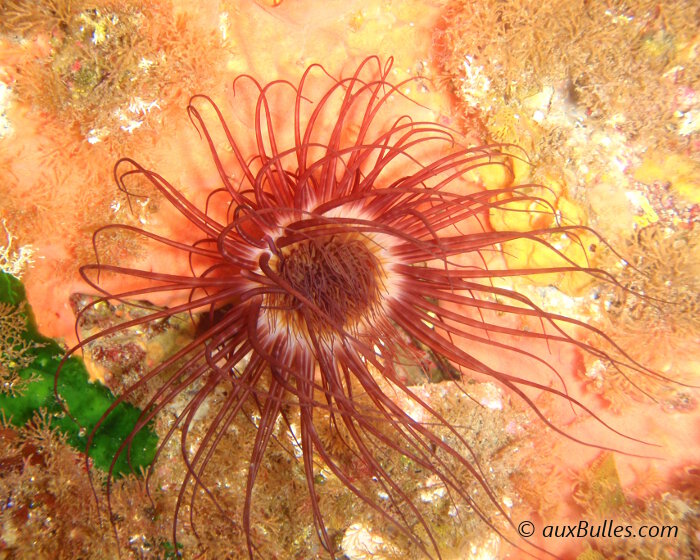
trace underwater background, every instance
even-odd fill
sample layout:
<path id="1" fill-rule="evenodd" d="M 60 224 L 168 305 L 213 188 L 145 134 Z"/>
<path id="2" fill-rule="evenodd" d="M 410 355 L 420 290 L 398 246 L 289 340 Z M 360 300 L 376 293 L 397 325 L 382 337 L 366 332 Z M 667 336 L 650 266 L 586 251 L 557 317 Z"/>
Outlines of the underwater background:
<path id="1" fill-rule="evenodd" d="M 132 199 L 115 187 L 113 165 L 121 156 L 133 157 L 196 199 L 219 179 L 185 109 L 192 94 L 206 93 L 222 107 L 236 106 L 231 83 L 245 73 L 264 83 L 280 79 L 296 83 L 308 65 L 319 62 L 331 77 L 348 76 L 366 56 L 393 57 L 392 82 L 410 79 L 402 93 L 430 111 L 433 121 L 455 128 L 476 145 L 496 142 L 517 144 L 531 161 L 517 168 L 517 182 L 527 183 L 569 222 L 592 227 L 618 252 L 588 238 L 588 258 L 646 299 L 612 286 L 561 274 L 498 281 L 525 294 L 544 309 L 577 318 L 610 334 L 633 358 L 679 383 L 623 378 L 589 355 L 558 355 L 567 384 L 620 431 L 659 447 L 623 447 L 627 454 L 580 446 L 542 427 L 529 409 L 491 382 L 466 381 L 470 399 L 451 389 L 451 381 L 414 380 L 421 396 L 467 435 L 494 491 L 515 521 L 530 520 L 538 527 L 613 519 L 618 525 L 678 526 L 677 537 L 664 539 L 542 538 L 538 544 L 567 559 L 598 560 L 611 558 L 688 559 L 700 554 L 700 420 L 698 402 L 700 252 L 698 238 L 700 187 L 700 9 L 694 2 L 608 1 L 423 0 L 167 2 L 3 0 L 0 11 L 0 386 L 0 558 L 177 558 L 244 558 L 242 539 L 211 507 L 196 510 L 197 535 L 181 526 L 177 551 L 172 544 L 172 513 L 183 471 L 178 445 L 167 446 L 156 461 L 149 492 L 122 456 L 116 470 L 125 475 L 112 482 L 112 522 L 106 516 L 105 470 L 138 416 L 138 403 L 124 404 L 95 435 L 89 478 L 82 455 L 90 429 L 121 389 L 195 333 L 175 322 L 164 329 L 127 333 L 70 360 L 58 387 L 74 418 L 54 399 L 54 372 L 66 348 L 76 343 L 75 313 L 94 296 L 77 273 L 80 265 L 94 261 L 93 232 L 106 224 L 145 225 L 178 235 L 155 192 Z M 255 521 L 263 558 L 324 558 L 311 519 L 302 468 L 281 452 L 266 456 Z M 449 499 L 429 480 L 415 480 L 397 464 L 397 477 L 420 490 L 446 558 L 475 559 L 519 557 L 509 544 L 475 518 L 450 516 Z M 343 485 L 329 481 L 323 500 L 339 549 L 347 559 L 413 557 L 398 538 L 350 500 Z M 241 424 L 220 446 L 210 472 L 225 503 L 236 509 L 249 454 L 237 453 L 255 434 L 255 426 Z M 144 255 L 134 238 L 105 235 L 99 250 L 110 263 L 150 260 L 168 265 L 171 254 Z M 158 440 L 169 428 L 167 413 L 139 434 L 130 466 L 137 472 L 151 464 Z M 573 417 L 543 397 L 539 405 L 603 446 L 610 443 L 589 418 Z M 548 227 L 525 207 L 521 213 L 489 214 L 490 228 Z M 82 337 L 125 317 L 126 308 L 97 306 L 80 328 Z M 547 253 L 527 248 L 502 254 L 506 267 L 546 266 Z M 564 254 L 579 259 L 579 245 L 564 236 L 554 241 Z"/>

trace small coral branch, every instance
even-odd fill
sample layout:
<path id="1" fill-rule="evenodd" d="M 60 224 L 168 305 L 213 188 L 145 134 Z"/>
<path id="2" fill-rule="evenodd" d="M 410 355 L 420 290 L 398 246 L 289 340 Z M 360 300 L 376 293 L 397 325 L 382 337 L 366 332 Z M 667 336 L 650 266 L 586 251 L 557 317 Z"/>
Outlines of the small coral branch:
<path id="1" fill-rule="evenodd" d="M 22 336 L 25 331 L 26 318 L 24 301 L 18 307 L 4 302 L 0 302 L 0 394 L 8 394 L 12 396 L 16 396 L 23 393 L 35 378 L 33 374 L 26 378 L 19 377 L 19 372 L 29 366 L 34 360 L 33 350 L 41 345 L 36 342 L 27 340 Z"/>
<path id="2" fill-rule="evenodd" d="M 13 248 L 13 244 L 17 239 L 8 229 L 4 218 L 1 223 L 5 234 L 6 240 L 4 245 L 0 246 L 0 270 L 20 279 L 26 268 L 34 262 L 34 250 L 31 245 L 27 245 L 17 248 Z"/>

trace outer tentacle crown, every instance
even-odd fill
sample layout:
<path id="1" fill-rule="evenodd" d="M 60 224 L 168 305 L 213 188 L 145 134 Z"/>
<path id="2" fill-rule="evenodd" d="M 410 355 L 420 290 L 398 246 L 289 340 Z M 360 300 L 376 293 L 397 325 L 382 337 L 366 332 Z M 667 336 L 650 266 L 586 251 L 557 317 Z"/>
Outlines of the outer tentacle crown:
<path id="1" fill-rule="evenodd" d="M 494 232 L 482 227 L 483 216 L 492 208 L 506 209 L 513 200 L 529 200 L 543 213 L 552 211 L 545 201 L 528 194 L 527 185 L 484 191 L 474 182 L 474 169 L 498 165 L 509 173 L 508 145 L 460 146 L 457 133 L 435 123 L 402 117 L 386 121 L 401 90 L 387 81 L 391 66 L 372 58 L 363 62 L 351 77 L 334 81 L 316 103 L 309 102 L 308 84 L 320 70 L 309 67 L 297 87 L 282 81 L 263 86 L 249 78 L 256 90 L 253 153 L 248 153 L 211 99 L 197 95 L 188 109 L 193 122 L 208 144 L 223 187 L 212 194 L 205 209 L 198 208 L 164 178 L 129 159 L 119 163 L 115 174 L 122 189 L 133 174 L 147 178 L 199 236 L 189 243 L 141 231 L 145 239 L 191 259 L 191 276 L 102 264 L 83 266 L 84 278 L 107 299 L 126 301 L 164 292 L 181 294 L 180 303 L 82 340 L 80 347 L 124 328 L 185 311 L 208 314 L 209 320 L 195 339 L 149 372 L 119 397 L 124 400 L 149 387 L 151 391 L 139 428 L 184 394 L 189 396 L 162 446 L 180 430 L 187 469 L 177 506 L 184 507 L 188 487 L 207 487 L 205 472 L 222 438 L 239 417 L 254 417 L 257 425 L 240 515 L 231 521 L 244 532 L 250 557 L 257 550 L 252 528 L 254 489 L 264 455 L 282 420 L 300 446 L 317 537 L 332 556 L 337 549 L 320 506 L 316 478 L 320 464 L 425 554 L 440 555 L 439 544 L 414 495 L 397 483 L 381 458 L 385 450 L 401 454 L 424 471 L 436 476 L 454 501 L 464 503 L 501 535 L 508 527 L 494 521 L 493 512 L 508 518 L 471 452 L 459 451 L 437 433 L 439 427 L 464 449 L 471 449 L 460 433 L 408 387 L 401 373 L 401 362 L 418 357 L 417 344 L 447 358 L 459 371 L 486 374 L 526 400 L 547 424 L 528 392 L 532 388 L 551 392 L 588 411 L 562 389 L 506 370 L 469 352 L 470 347 L 490 348 L 546 370 L 548 366 L 538 354 L 509 344 L 507 336 L 574 345 L 609 359 L 614 364 L 649 374 L 603 337 L 617 357 L 570 338 L 564 327 L 581 323 L 541 309 L 524 296 L 492 284 L 495 277 L 570 270 L 607 279 L 602 272 L 571 262 L 547 241 L 551 232 L 564 231 L 575 237 L 576 229 L 567 226 L 524 232 Z M 499 251 L 500 244 L 520 237 L 547 247 L 560 264 L 544 269 L 503 270 L 487 267 L 490 253 Z M 223 387 L 225 396 L 194 450 L 188 446 L 188 432 L 198 411 Z M 279 107 L 272 107 L 272 92 L 290 93 L 293 123 L 280 131 Z M 354 460 L 339 459 L 320 435 L 321 426 L 329 425 Z M 491 514 L 465 489 L 465 476 L 477 480 L 492 504 Z M 360 463 L 385 498 L 369 493 L 353 472 Z M 540 327 L 521 332 L 509 319 L 537 320 Z M 110 276 L 133 287 L 119 292 L 108 289 Z M 229 165 L 220 154 L 221 141 L 226 141 L 233 157 Z M 401 400 L 419 407 L 422 420 L 406 412 Z M 202 112 L 212 110 L 218 126 L 212 128 Z M 178 539 L 176 510 L 172 539 Z M 218 505 L 215 491 L 206 494 Z"/>

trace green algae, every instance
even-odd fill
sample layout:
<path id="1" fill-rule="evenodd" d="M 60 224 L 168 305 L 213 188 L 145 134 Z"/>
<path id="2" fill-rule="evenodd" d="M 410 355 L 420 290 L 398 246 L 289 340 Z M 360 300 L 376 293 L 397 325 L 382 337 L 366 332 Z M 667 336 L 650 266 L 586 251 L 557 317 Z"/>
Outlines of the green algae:
<path id="1" fill-rule="evenodd" d="M 46 410 L 51 419 L 51 425 L 66 435 L 68 444 L 85 453 L 89 436 L 106 410 L 115 402 L 116 398 L 107 388 L 98 383 L 90 382 L 82 359 L 73 356 L 66 360 L 56 382 L 56 373 L 65 352 L 55 340 L 45 337 L 38 332 L 32 312 L 26 301 L 25 291 L 20 281 L 9 274 L 0 273 L 0 302 L 21 308 L 25 323 L 21 338 L 16 344 L 23 344 L 27 348 L 25 355 L 31 358 L 28 365 L 21 368 L 16 374 L 23 382 L 21 391 L 0 394 L 0 409 L 7 421 L 17 426 L 24 426 L 40 408 Z M 88 453 L 97 468 L 108 471 L 122 444 L 127 440 L 138 421 L 141 411 L 129 403 L 119 403 L 93 434 Z M 114 464 L 113 475 L 120 476 L 147 466 L 153 461 L 158 440 L 157 436 L 151 428 L 143 428 L 132 437 L 127 455 L 126 445 Z M 56 390 L 63 403 L 56 399 Z M 4 348 L 0 356 L 7 355 Z"/>

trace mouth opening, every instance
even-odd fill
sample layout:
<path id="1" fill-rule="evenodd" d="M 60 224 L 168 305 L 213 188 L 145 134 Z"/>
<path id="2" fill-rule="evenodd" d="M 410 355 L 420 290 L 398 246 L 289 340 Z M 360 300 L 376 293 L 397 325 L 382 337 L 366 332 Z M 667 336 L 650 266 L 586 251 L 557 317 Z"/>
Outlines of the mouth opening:
<path id="1" fill-rule="evenodd" d="M 331 336 L 335 333 L 357 333 L 379 313 L 386 291 L 386 269 L 377 245 L 369 235 L 356 232 L 338 232 L 336 227 L 332 232 L 322 229 L 310 232 L 292 239 L 283 237 L 278 240 L 278 251 L 270 264 L 282 289 L 268 297 L 268 309 L 275 310 L 274 317 L 277 327 L 285 326 L 303 335 L 311 331 L 317 336 Z"/>

